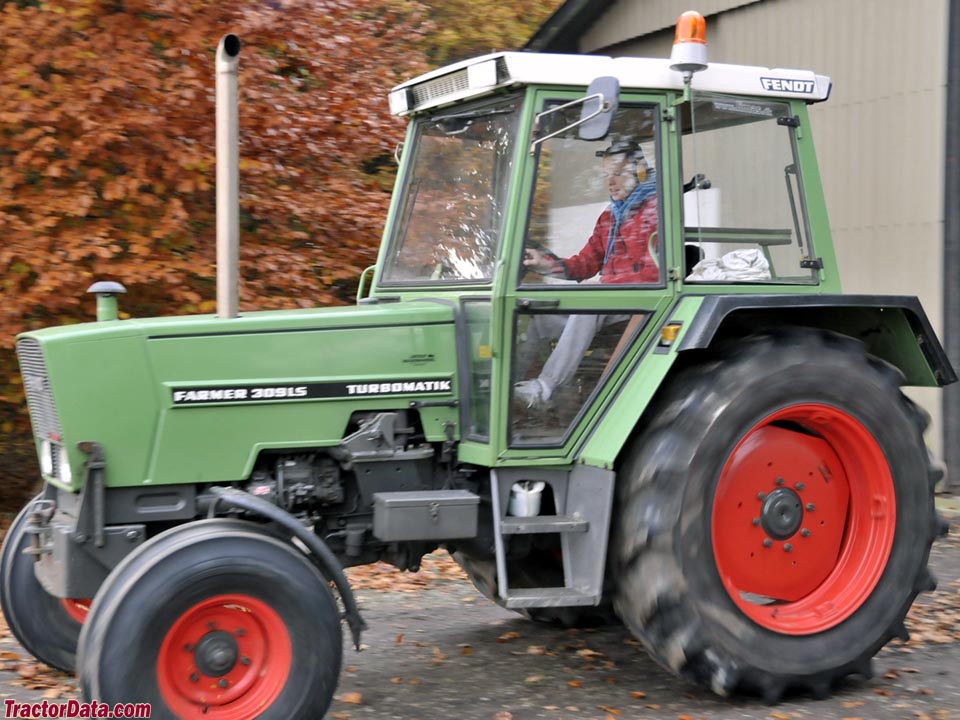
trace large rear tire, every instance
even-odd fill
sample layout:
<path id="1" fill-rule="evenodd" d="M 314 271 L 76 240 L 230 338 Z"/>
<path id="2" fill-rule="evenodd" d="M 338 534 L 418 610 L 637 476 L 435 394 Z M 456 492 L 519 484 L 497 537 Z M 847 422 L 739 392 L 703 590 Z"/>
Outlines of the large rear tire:
<path id="1" fill-rule="evenodd" d="M 239 720 L 256 717 L 265 720 L 284 720 L 322 717 L 332 701 L 342 661 L 342 638 L 339 613 L 329 587 L 315 567 L 297 550 L 243 521 L 205 520 L 177 527 L 150 540 L 122 561 L 102 586 L 80 638 L 78 662 L 83 696 L 109 703 L 126 702 L 132 698 L 152 704 L 152 717 L 185 720 Z"/>
<path id="2" fill-rule="evenodd" d="M 52 667 L 72 674 L 75 670 L 77 643 L 89 601 L 61 599 L 48 594 L 40 584 L 34 573 L 35 562 L 32 556 L 24 553 L 31 541 L 26 529 L 33 500 L 17 515 L 7 532 L 0 555 L 0 606 L 9 628 L 24 648 L 40 661 Z"/>
<path id="3" fill-rule="evenodd" d="M 918 592 L 936 587 L 927 567 L 930 546 L 939 529 L 931 488 L 940 475 L 930 464 L 922 437 L 926 415 L 898 391 L 903 378 L 895 369 L 867 355 L 860 344 L 848 338 L 811 329 L 741 339 L 680 374 L 663 390 L 643 432 L 636 437 L 618 474 L 618 509 L 611 545 L 618 614 L 658 661 L 673 672 L 724 695 L 737 691 L 756 693 L 775 703 L 787 689 L 808 690 L 818 697 L 826 696 L 836 681 L 850 674 L 869 676 L 872 656 L 893 637 L 906 637 L 903 619 Z"/>

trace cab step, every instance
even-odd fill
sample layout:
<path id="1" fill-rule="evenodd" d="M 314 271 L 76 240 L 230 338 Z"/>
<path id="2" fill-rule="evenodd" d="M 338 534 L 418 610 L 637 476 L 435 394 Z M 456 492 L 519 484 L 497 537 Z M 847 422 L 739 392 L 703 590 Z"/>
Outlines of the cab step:
<path id="1" fill-rule="evenodd" d="M 506 608 L 529 608 L 595 606 L 601 602 L 607 543 L 609 533 L 615 475 L 612 471 L 584 465 L 577 465 L 571 468 L 494 468 L 490 472 L 498 594 Z M 538 588 L 510 588 L 507 558 L 511 535 L 553 534 L 558 536 L 563 572 L 563 587 L 557 587 L 555 581 L 551 586 Z M 514 483 L 525 481 L 543 481 L 550 488 L 556 515 L 520 517 L 508 514 L 511 489 Z"/>
<path id="2" fill-rule="evenodd" d="M 526 608 L 592 606 L 597 605 L 600 599 L 599 594 L 591 594 L 568 588 L 537 588 L 533 589 L 511 589 L 504 601 L 506 607 L 511 609 Z"/>
<path id="3" fill-rule="evenodd" d="M 589 522 L 584 518 L 572 515 L 556 515 L 552 516 L 514 517 L 504 518 L 501 523 L 501 532 L 506 535 L 511 534 L 533 534 L 571 532 L 586 532 L 589 528 Z"/>

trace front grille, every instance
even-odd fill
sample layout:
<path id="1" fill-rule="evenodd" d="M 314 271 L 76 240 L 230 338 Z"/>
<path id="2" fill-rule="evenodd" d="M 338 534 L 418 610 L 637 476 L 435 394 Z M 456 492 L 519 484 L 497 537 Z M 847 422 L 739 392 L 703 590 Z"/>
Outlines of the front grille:
<path id="1" fill-rule="evenodd" d="M 21 338 L 15 344 L 29 410 L 35 434 L 39 437 L 52 442 L 53 468 L 54 475 L 59 474 L 59 466 L 62 459 L 62 432 L 51 389 L 48 375 L 40 343 L 32 338 Z"/>
<path id="2" fill-rule="evenodd" d="M 62 446 L 52 441 L 51 446 L 52 470 L 52 475 L 59 478 L 61 475 L 61 463 L 65 461 L 65 453 Z"/>

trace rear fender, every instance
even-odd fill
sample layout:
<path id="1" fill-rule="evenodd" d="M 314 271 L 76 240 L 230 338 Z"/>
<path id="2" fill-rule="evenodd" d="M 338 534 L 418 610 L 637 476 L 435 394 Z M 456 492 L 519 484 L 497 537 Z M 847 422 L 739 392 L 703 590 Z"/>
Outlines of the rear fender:
<path id="1" fill-rule="evenodd" d="M 907 386 L 942 386 L 957 381 L 957 376 L 918 299 L 911 296 L 838 295 L 793 295 L 745 296 L 705 296 L 693 321 L 678 346 L 679 353 L 710 347 L 720 341 L 751 334 L 760 329 L 788 326 L 814 327 L 847 335 L 864 343 L 869 353 L 899 368 L 905 377 Z"/>
<path id="2" fill-rule="evenodd" d="M 674 364 L 717 343 L 767 330 L 791 326 L 815 327 L 847 335 L 864 343 L 869 353 L 897 367 L 903 373 L 907 386 L 942 386 L 956 381 L 957 376 L 917 298 L 909 296 L 827 295 L 780 295 L 683 296 L 666 316 L 665 325 L 678 324 L 679 330 L 675 343 L 665 348 L 658 332 L 640 354 L 618 388 L 608 399 L 600 417 L 577 451 L 577 461 L 607 469 L 614 468 L 618 456 L 660 387 L 674 369 Z"/>

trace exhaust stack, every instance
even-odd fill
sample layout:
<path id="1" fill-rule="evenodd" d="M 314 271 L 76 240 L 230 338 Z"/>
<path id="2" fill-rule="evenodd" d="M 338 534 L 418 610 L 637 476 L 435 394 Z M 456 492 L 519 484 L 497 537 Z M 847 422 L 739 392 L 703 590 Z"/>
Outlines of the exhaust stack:
<path id="1" fill-rule="evenodd" d="M 238 57 L 240 50 L 240 41 L 237 35 L 227 34 L 222 37 L 217 48 L 216 61 L 216 212 L 217 234 L 217 317 L 222 318 L 235 318 L 238 313 L 239 213 Z"/>

